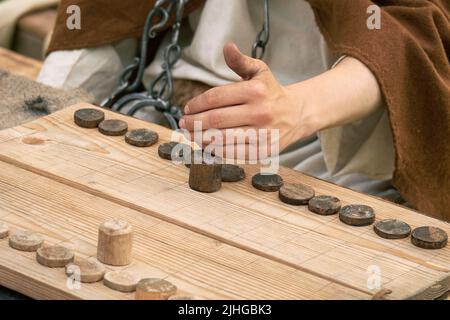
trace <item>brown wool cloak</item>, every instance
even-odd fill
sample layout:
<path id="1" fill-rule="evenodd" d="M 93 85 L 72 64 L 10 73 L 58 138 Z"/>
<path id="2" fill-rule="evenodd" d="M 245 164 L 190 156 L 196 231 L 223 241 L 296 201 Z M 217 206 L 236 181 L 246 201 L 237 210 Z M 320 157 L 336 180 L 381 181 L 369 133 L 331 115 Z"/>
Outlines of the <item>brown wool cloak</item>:
<path id="1" fill-rule="evenodd" d="M 337 54 L 355 57 L 367 65 L 377 78 L 387 105 L 393 134 L 396 154 L 396 168 L 393 181 L 405 200 L 413 204 L 421 211 L 431 216 L 450 221 L 450 122 L 450 0 L 307 0 L 313 9 L 317 23 L 330 49 Z M 155 1 L 131 0 L 62 0 L 49 51 L 90 47 L 106 44 L 128 37 L 138 37 L 142 34 L 145 18 Z M 66 27 L 67 7 L 75 3 L 81 7 L 81 30 L 70 31 Z M 371 30 L 367 29 L 367 8 L 374 3 L 381 8 L 381 30 Z M 199 7 L 205 0 L 191 0 L 188 4 L 186 15 Z"/>

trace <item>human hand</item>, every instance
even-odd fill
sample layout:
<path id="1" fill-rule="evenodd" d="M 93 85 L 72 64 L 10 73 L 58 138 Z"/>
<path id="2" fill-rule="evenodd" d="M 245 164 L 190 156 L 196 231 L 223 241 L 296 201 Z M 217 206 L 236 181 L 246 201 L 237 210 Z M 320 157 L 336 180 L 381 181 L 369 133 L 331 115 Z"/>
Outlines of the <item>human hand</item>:
<path id="1" fill-rule="evenodd" d="M 202 125 L 202 130 L 218 129 L 222 132 L 223 140 L 223 157 L 229 157 L 230 144 L 233 150 L 232 157 L 238 155 L 237 149 L 243 143 L 237 143 L 235 139 L 228 139 L 226 134 L 232 131 L 234 136 L 253 130 L 257 133 L 256 140 L 249 138 L 249 134 L 245 136 L 245 159 L 253 158 L 255 154 L 259 160 L 261 153 L 261 147 L 270 148 L 264 151 L 266 156 L 273 155 L 299 139 L 312 133 L 314 129 L 303 121 L 303 100 L 299 99 L 298 90 L 294 91 L 279 84 L 269 68 L 263 61 L 249 57 L 241 53 L 235 44 L 229 43 L 224 46 L 224 55 L 227 65 L 242 78 L 240 82 L 213 88 L 189 101 L 185 107 L 185 114 L 179 124 L 181 128 L 194 132 L 194 122 L 200 121 Z M 212 142 L 209 135 L 202 139 L 201 143 L 204 147 Z M 258 135 L 259 129 L 267 129 L 268 135 L 262 138 Z M 278 129 L 278 136 L 273 133 Z"/>

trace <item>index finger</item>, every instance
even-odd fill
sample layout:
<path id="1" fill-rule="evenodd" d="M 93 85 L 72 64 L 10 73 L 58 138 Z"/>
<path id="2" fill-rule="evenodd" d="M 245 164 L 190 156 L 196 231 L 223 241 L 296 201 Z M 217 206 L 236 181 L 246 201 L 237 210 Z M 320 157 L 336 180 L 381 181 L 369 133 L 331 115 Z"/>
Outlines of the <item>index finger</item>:
<path id="1" fill-rule="evenodd" d="M 225 107 L 228 106 L 245 104 L 248 100 L 252 86 L 250 81 L 244 81 L 242 82 L 234 83 L 210 89 L 189 101 L 186 105 L 184 110 L 185 114 L 194 114 L 217 108 Z"/>

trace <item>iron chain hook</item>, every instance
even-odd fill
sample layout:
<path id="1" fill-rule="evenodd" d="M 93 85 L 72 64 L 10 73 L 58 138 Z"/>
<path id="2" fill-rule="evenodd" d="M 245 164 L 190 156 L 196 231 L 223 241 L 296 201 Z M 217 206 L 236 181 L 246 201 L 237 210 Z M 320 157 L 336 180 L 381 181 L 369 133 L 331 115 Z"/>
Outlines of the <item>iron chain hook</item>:
<path id="1" fill-rule="evenodd" d="M 141 45 L 141 51 L 140 56 L 135 58 L 134 62 L 124 69 L 119 81 L 119 85 L 112 95 L 101 103 L 102 107 L 110 108 L 114 111 L 121 111 L 124 107 L 130 103 L 135 103 L 127 113 L 132 116 L 141 109 L 147 107 L 153 107 L 164 115 L 172 129 L 178 129 L 178 122 L 182 115 L 181 109 L 177 106 L 171 105 L 171 101 L 173 93 L 173 82 L 172 71 L 181 56 L 182 50 L 179 44 L 179 38 L 185 5 L 190 0 L 157 0 L 153 8 L 147 17 L 145 24 Z M 164 61 L 162 65 L 162 71 L 151 83 L 147 92 L 141 93 L 135 93 L 141 85 L 144 72 L 145 71 L 148 52 L 148 42 L 153 39 L 166 28 L 172 15 L 175 15 L 175 20 L 172 25 L 172 32 L 171 41 L 164 51 Z M 262 29 L 253 45 L 252 52 L 252 58 L 262 59 L 264 55 L 266 46 L 269 40 L 269 0 L 264 0 L 264 24 Z"/>

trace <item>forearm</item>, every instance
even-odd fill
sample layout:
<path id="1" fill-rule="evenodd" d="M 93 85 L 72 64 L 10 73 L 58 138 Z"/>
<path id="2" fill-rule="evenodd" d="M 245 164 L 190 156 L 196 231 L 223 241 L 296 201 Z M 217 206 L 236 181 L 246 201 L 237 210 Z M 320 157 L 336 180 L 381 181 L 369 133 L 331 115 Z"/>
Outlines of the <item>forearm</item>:
<path id="1" fill-rule="evenodd" d="M 379 107 L 382 101 L 380 89 L 375 78 L 367 67 L 356 59 L 350 58 L 345 58 L 333 69 L 311 79 L 287 86 L 282 86 L 276 79 L 268 66 L 262 61 L 243 55 L 234 44 L 227 44 L 224 48 L 224 55 L 229 67 L 245 80 L 225 86 L 213 88 L 189 101 L 185 108 L 185 114 L 180 123 L 180 127 L 193 132 L 195 122 L 202 121 L 202 130 L 213 129 L 247 128 L 261 129 L 276 129 L 279 133 L 279 150 L 282 150 L 289 145 L 320 130 L 358 120 L 368 115 Z"/>
<path id="2" fill-rule="evenodd" d="M 296 101 L 302 101 L 301 109 L 300 134 L 299 138 L 327 128 L 343 125 L 364 118 L 374 111 L 382 105 L 382 94 L 376 79 L 370 70 L 362 63 L 358 60 L 350 57 L 348 57 L 343 60 L 334 68 L 320 75 L 305 81 L 291 85 L 287 87 L 288 91 L 294 96 Z"/>

